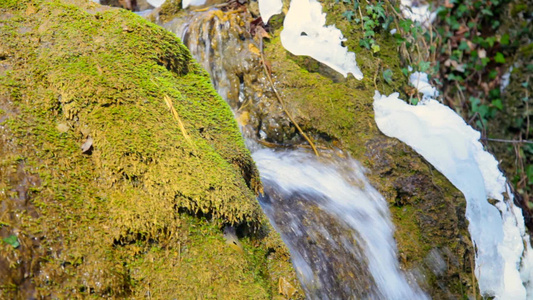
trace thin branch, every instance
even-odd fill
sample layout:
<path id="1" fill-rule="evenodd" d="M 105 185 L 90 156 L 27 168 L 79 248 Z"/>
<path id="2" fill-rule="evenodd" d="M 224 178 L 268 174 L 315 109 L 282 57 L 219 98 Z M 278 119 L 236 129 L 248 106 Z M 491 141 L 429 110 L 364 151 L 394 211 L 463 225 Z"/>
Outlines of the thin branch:
<path id="1" fill-rule="evenodd" d="M 289 118 L 290 120 L 295 126 L 299 132 L 307 141 L 310 145 L 314 152 L 316 156 L 320 156 L 314 144 L 310 138 L 303 131 L 298 124 L 293 118 L 286 108 L 284 102 L 274 86 L 274 83 L 267 69 L 263 53 L 263 37 L 260 37 L 260 53 L 263 67 L 264 71 L 275 94 L 282 107 L 282 108 Z"/>
<path id="2" fill-rule="evenodd" d="M 484 138 L 480 138 L 480 140 L 489 141 L 506 143 L 521 144 L 533 144 L 533 141 L 523 140 L 510 140 L 502 139 Z"/>

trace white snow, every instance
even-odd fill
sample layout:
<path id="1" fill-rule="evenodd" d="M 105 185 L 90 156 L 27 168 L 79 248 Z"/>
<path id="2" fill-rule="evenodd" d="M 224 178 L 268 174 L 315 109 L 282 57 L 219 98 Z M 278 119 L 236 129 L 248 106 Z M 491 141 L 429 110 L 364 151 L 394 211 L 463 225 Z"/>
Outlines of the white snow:
<path id="1" fill-rule="evenodd" d="M 408 0 L 401 0 L 401 8 L 403 15 L 413 21 L 417 21 L 426 26 L 432 23 L 436 17 L 436 13 L 429 10 L 429 4 L 423 4 L 418 1 Z"/>
<path id="2" fill-rule="evenodd" d="M 341 44 L 345 39 L 341 31 L 333 26 L 325 26 L 326 18 L 326 14 L 322 13 L 322 8 L 320 3 L 315 0 L 292 0 L 287 14 L 284 21 L 284 27 L 280 35 L 281 41 L 284 48 L 295 55 L 307 55 L 328 66 L 347 77 L 347 73 L 352 73 L 356 79 L 362 79 L 363 75 L 357 65 L 354 54 Z M 258 0 L 261 2 L 266 0 Z"/>
<path id="3" fill-rule="evenodd" d="M 148 3 L 152 6 L 156 8 L 162 5 L 165 1 L 166 0 L 147 0 Z"/>
<path id="4" fill-rule="evenodd" d="M 388 136 L 397 138 L 410 146 L 421 155 L 452 182 L 464 195 L 467 201 L 466 216 L 469 222 L 469 232 L 477 250 L 475 272 L 481 293 L 486 296 L 495 296 L 495 299 L 526 299 L 527 293 L 523 283 L 531 278 L 533 259 L 530 254 L 529 237 L 525 232 L 521 210 L 513 205 L 512 199 L 505 201 L 503 194 L 508 187 L 505 178 L 497 167 L 498 163 L 491 154 L 485 151 L 479 140 L 480 134 L 464 122 L 462 118 L 449 108 L 432 99 L 415 106 L 410 105 L 399 99 L 399 93 L 394 93 L 389 96 L 382 96 L 376 91 L 374 98 L 375 120 L 380 130 Z M 496 200 L 495 206 L 488 202 L 488 197 Z"/>
<path id="5" fill-rule="evenodd" d="M 206 0 L 183 0 L 182 3 L 182 8 L 185 8 L 189 6 L 200 6 L 205 4 L 206 2 Z M 157 1 L 162 1 L 160 0 L 154 0 Z"/>
<path id="6" fill-rule="evenodd" d="M 439 94 L 436 88 L 435 88 L 429 83 L 428 76 L 426 73 L 420 72 L 413 72 L 409 77 L 410 84 L 414 86 L 418 91 L 418 92 L 423 94 L 423 99 L 421 100 L 428 100 L 431 98 L 436 98 Z"/>
<path id="7" fill-rule="evenodd" d="M 280 0 L 260 0 L 258 4 L 259 4 L 259 9 L 262 20 L 264 24 L 267 24 L 272 15 L 278 14 L 282 12 L 282 1 Z"/>
<path id="8" fill-rule="evenodd" d="M 505 75 L 502 75 L 501 80 L 500 89 L 502 93 L 510 83 L 510 79 L 511 73 L 513 70 L 513 66 L 511 66 L 508 71 L 503 74 Z"/>

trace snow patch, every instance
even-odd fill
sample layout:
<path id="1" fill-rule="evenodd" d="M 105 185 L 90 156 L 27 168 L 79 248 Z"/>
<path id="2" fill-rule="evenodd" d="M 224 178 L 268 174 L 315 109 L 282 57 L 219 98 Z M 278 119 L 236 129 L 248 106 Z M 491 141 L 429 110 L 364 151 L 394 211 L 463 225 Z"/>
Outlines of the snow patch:
<path id="1" fill-rule="evenodd" d="M 505 178 L 498 168 L 498 163 L 491 154 L 485 151 L 479 141 L 480 133 L 465 123 L 463 119 L 449 108 L 432 99 L 427 100 L 416 106 L 409 105 L 398 98 L 399 94 L 395 92 L 389 96 L 382 96 L 376 91 L 374 98 L 375 120 L 380 130 L 388 136 L 397 138 L 412 147 L 453 183 L 464 195 L 467 202 L 466 215 L 472 240 L 477 250 L 475 271 L 481 293 L 486 296 L 494 296 L 498 299 L 526 299 L 527 293 L 523 283 L 533 279 L 532 272 L 533 260 L 529 243 L 529 237 L 525 232 L 521 209 L 513 205 L 512 199 L 505 201 L 503 195 L 508 189 Z M 495 206 L 489 203 L 488 198 L 497 200 Z"/>
<path id="2" fill-rule="evenodd" d="M 500 91 L 503 92 L 509 84 L 510 83 L 510 79 L 511 73 L 513 70 L 513 66 L 511 66 L 507 72 L 503 75 L 502 76 L 501 78 Z"/>
<path id="3" fill-rule="evenodd" d="M 423 94 L 423 99 L 421 100 L 428 100 L 431 98 L 436 98 L 439 94 L 436 88 L 435 88 L 429 83 L 428 76 L 426 73 L 420 72 L 413 72 L 409 77 L 410 84 L 414 86 L 418 91 L 418 92 Z"/>
<path id="4" fill-rule="evenodd" d="M 148 3 L 152 6 L 156 8 L 162 5 L 165 1 L 166 0 L 147 0 Z"/>
<path id="5" fill-rule="evenodd" d="M 182 3 L 182 8 L 185 8 L 189 6 L 200 6 L 205 4 L 206 2 L 206 0 L 183 0 Z M 154 0 L 156 1 L 160 1 L 162 0 Z"/>
<path id="6" fill-rule="evenodd" d="M 322 13 L 322 8 L 320 3 L 315 0 L 292 0 L 287 14 L 284 21 L 284 28 L 280 35 L 281 42 L 284 48 L 295 55 L 307 55 L 328 66 L 346 77 L 348 73 L 352 73 L 356 79 L 362 79 L 363 75 L 356 63 L 354 53 L 347 50 L 342 44 L 345 39 L 341 31 L 333 26 L 325 26 L 326 18 L 326 14 Z M 261 2 L 266 0 L 258 0 Z"/>
<path id="7" fill-rule="evenodd" d="M 264 24 L 267 24 L 272 15 L 278 14 L 282 12 L 282 1 L 280 0 L 260 0 L 258 4 L 259 4 L 259 9 L 262 20 Z"/>
<path id="8" fill-rule="evenodd" d="M 436 17 L 436 13 L 429 10 L 429 4 L 422 4 L 418 1 L 408 0 L 401 0 L 401 9 L 404 16 L 416 22 L 417 21 L 426 26 L 430 25 L 434 21 Z"/>

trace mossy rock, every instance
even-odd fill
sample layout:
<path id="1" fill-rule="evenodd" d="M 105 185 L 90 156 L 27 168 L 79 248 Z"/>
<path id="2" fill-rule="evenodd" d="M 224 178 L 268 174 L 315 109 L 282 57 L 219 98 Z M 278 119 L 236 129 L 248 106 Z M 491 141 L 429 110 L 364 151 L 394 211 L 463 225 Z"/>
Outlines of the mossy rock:
<path id="1" fill-rule="evenodd" d="M 0 243 L 0 298 L 39 298 L 118 297 L 167 299 L 211 298 L 252 299 L 273 298 L 277 293 L 277 284 L 281 277 L 297 286 L 287 253 L 280 241 L 271 231 L 255 197 L 261 189 L 257 170 L 243 141 L 230 109 L 214 91 L 207 75 L 191 57 L 189 52 L 175 36 L 125 10 L 105 8 L 91 1 L 4 1 L 0 3 L 0 225 L 0 237 L 16 236 L 21 245 L 16 248 L 7 243 Z M 242 248 L 235 249 L 225 244 L 221 228 L 225 225 L 237 226 L 242 234 Z"/>

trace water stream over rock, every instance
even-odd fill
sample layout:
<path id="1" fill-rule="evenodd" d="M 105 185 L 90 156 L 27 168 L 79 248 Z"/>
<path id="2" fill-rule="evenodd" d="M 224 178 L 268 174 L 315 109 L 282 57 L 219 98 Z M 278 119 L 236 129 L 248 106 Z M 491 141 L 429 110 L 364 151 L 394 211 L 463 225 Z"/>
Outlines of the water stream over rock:
<path id="1" fill-rule="evenodd" d="M 416 288 L 412 288 L 399 268 L 392 224 L 386 201 L 367 181 L 359 164 L 349 157 L 341 158 L 335 156 L 319 159 L 314 155 L 301 151 L 276 152 L 268 149 L 254 151 L 253 156 L 262 175 L 262 180 L 265 186 L 265 195 L 259 198 L 264 210 L 289 247 L 298 274 L 308 297 L 315 299 L 426 299 L 425 295 Z"/>

